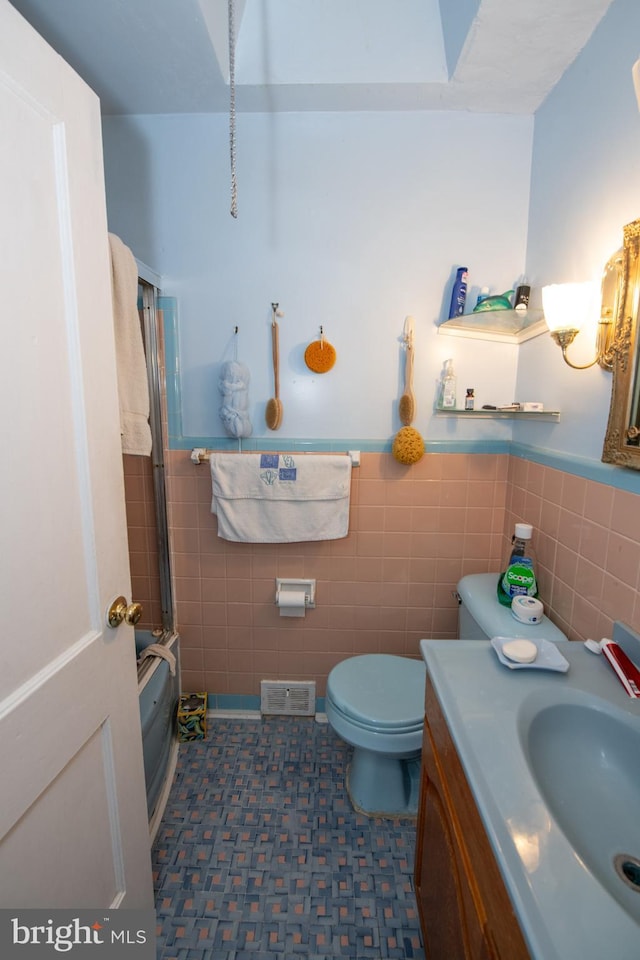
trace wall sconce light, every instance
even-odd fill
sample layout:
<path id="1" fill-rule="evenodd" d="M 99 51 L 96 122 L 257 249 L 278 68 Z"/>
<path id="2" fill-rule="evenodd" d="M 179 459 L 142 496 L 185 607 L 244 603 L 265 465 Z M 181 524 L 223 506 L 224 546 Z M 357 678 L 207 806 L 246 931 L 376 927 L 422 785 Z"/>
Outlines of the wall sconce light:
<path id="1" fill-rule="evenodd" d="M 613 334 L 612 316 L 601 316 L 599 321 L 596 348 L 596 357 L 589 363 L 582 365 L 576 365 L 569 360 L 566 353 L 568 347 L 576 337 L 585 321 L 594 316 L 597 305 L 597 285 L 590 282 L 580 283 L 554 284 L 542 288 L 542 302 L 545 319 L 551 336 L 561 348 L 564 361 L 573 369 L 586 369 L 598 363 L 603 369 L 611 370 L 613 365 L 611 342 Z"/>

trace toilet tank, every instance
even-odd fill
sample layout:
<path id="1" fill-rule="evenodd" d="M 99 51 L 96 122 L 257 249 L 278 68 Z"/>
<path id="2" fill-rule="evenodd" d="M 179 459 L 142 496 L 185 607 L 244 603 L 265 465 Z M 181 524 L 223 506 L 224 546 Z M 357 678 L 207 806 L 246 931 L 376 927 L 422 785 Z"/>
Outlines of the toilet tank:
<path id="1" fill-rule="evenodd" d="M 553 624 L 545 615 L 539 624 L 528 624 L 522 623 L 512 616 L 510 608 L 500 604 L 497 594 L 498 573 L 467 575 L 460 580 L 457 588 L 460 599 L 458 626 L 458 638 L 463 639 L 473 639 L 486 640 L 496 636 L 531 639 L 542 638 L 552 641 L 567 640 L 566 635 Z"/>

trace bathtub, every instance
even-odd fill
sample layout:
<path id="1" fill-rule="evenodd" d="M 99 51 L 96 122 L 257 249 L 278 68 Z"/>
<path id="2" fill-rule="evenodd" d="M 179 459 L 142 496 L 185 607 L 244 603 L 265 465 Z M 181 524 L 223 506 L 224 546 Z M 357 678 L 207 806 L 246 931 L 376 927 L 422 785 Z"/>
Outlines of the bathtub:
<path id="1" fill-rule="evenodd" d="M 165 807 L 176 765 L 178 745 L 176 727 L 176 714 L 180 689 L 179 670 L 179 637 L 175 634 L 168 634 L 159 638 L 152 635 L 151 631 L 135 630 L 136 655 L 138 659 L 143 651 L 150 643 L 160 643 L 173 653 L 177 660 L 176 675 L 172 678 L 169 664 L 165 659 L 158 657 L 148 657 L 138 663 L 138 686 L 148 812 L 151 837 L 154 837 Z"/>

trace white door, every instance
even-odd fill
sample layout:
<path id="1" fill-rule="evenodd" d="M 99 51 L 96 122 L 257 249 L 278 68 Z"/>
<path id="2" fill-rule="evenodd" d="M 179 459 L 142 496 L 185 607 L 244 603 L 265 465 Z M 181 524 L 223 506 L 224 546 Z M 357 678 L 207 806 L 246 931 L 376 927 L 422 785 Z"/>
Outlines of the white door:
<path id="1" fill-rule="evenodd" d="M 7 0 L 0 0 L 0 307 L 3 353 L 0 371 L 1 423 L 0 523 L 0 907 L 153 907 L 153 897 L 132 627 L 107 628 L 104 611 L 118 594 L 130 595 L 116 382 L 99 107 L 96 96 L 24 21 Z"/>

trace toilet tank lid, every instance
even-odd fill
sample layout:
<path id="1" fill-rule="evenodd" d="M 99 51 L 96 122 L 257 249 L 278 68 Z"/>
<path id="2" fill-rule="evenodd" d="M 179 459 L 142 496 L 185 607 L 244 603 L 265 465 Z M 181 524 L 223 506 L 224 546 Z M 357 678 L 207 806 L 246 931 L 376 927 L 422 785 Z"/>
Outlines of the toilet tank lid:
<path id="1" fill-rule="evenodd" d="M 498 636 L 532 639 L 537 637 L 556 642 L 567 639 L 566 635 L 544 615 L 540 623 L 531 625 L 519 622 L 512 614 L 510 608 L 500 604 L 497 595 L 497 586 L 500 573 L 492 573 L 467 575 L 460 580 L 457 589 L 462 602 L 487 638 Z"/>

